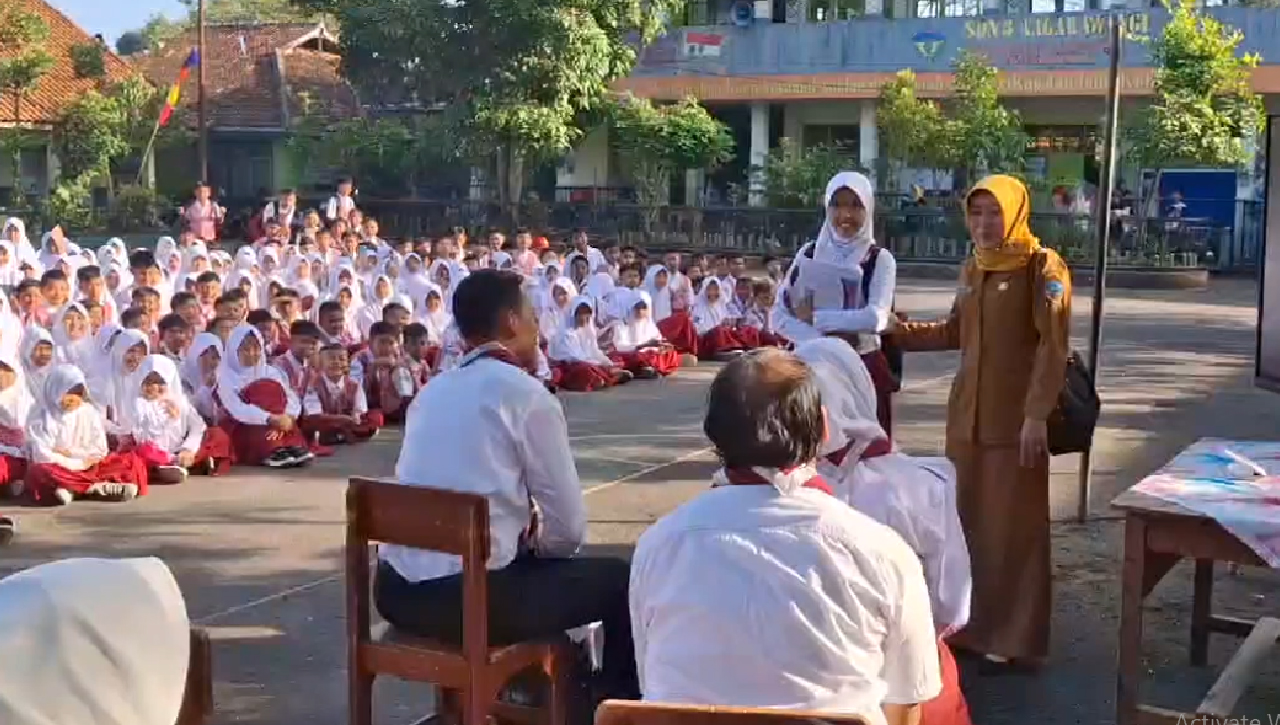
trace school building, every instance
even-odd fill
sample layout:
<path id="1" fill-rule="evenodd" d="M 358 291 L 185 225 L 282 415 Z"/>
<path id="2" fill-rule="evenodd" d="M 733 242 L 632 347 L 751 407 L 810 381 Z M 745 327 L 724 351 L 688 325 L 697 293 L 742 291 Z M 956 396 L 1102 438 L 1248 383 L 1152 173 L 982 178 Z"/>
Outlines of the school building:
<path id="1" fill-rule="evenodd" d="M 713 174 L 690 173 L 684 185 L 687 200 L 717 198 L 721 187 L 746 181 L 749 166 L 758 165 L 783 136 L 804 145 L 838 141 L 850 149 L 861 166 L 875 171 L 879 154 L 875 108 L 880 87 L 902 69 L 914 70 L 922 96 L 945 98 L 952 84 L 951 63 L 962 49 L 985 54 L 1001 72 L 1003 102 L 1020 113 L 1033 140 L 1028 149 L 1027 173 L 1056 185 L 1096 181 L 1110 51 L 1109 16 L 1118 15 L 1131 37 L 1122 47 L 1122 115 L 1130 115 L 1151 97 L 1153 79 L 1148 48 L 1141 39 L 1161 32 L 1169 14 L 1162 8 L 1149 8 L 1150 0 L 787 0 L 690 0 L 685 13 L 665 36 L 644 50 L 635 73 L 617 87 L 643 97 L 674 100 L 693 95 L 733 129 L 739 143 L 735 162 Z M 1242 50 L 1260 53 L 1264 61 L 1252 79 L 1273 114 L 1280 108 L 1280 8 L 1211 7 L 1208 11 L 1245 34 Z M 627 186 L 626 178 L 609 149 L 606 133 L 590 135 L 559 169 L 557 183 L 562 188 Z M 1234 178 L 1240 197 L 1252 196 L 1257 169 L 1245 169 L 1212 182 L 1221 185 Z M 1126 183 L 1135 188 L 1140 170 L 1125 169 Z M 1188 189 L 1187 197 L 1210 192 Z"/>

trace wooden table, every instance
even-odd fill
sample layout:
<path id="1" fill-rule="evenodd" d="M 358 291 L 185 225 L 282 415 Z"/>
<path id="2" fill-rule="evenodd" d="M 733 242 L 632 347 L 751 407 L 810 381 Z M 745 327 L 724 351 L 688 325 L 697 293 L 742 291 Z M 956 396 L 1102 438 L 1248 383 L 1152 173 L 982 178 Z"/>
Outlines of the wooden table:
<path id="1" fill-rule="evenodd" d="M 1130 488 L 1111 503 L 1125 514 L 1125 533 L 1117 687 L 1117 725 L 1170 725 L 1190 722 L 1191 715 L 1139 704 L 1139 690 L 1142 666 L 1143 604 L 1147 596 L 1172 568 L 1184 558 L 1195 559 L 1194 594 L 1190 631 L 1190 659 L 1193 666 L 1206 666 L 1210 634 L 1219 633 L 1249 638 L 1199 708 L 1200 712 L 1232 708 L 1247 684 L 1248 672 L 1275 642 L 1274 620 L 1265 619 L 1256 624 L 1270 623 L 1266 629 L 1255 633 L 1255 622 L 1212 615 L 1213 564 L 1220 561 L 1256 566 L 1267 566 L 1250 548 L 1211 519 L 1176 504 Z"/>

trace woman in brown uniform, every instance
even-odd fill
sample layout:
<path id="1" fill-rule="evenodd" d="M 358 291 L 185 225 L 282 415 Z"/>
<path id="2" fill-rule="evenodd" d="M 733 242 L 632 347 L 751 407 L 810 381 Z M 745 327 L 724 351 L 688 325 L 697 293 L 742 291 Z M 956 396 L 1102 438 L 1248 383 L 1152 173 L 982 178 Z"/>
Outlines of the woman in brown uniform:
<path id="1" fill-rule="evenodd" d="M 966 222 L 975 246 L 975 255 L 965 263 L 951 312 L 940 322 L 901 322 L 893 332 L 895 341 L 907 351 L 961 350 L 961 361 L 949 395 L 946 429 L 946 453 L 957 469 L 958 505 L 972 560 L 973 590 L 972 614 L 968 627 L 952 639 L 953 646 L 983 655 L 993 662 L 1038 666 L 1048 654 L 1051 610 L 1051 573 L 1049 518 L 1049 461 L 1046 423 L 1063 385 L 1069 346 L 1071 287 L 1069 270 L 1056 252 L 1042 247 L 1028 226 L 1030 199 L 1024 184 L 1011 176 L 999 175 L 984 178 L 965 198 Z"/>

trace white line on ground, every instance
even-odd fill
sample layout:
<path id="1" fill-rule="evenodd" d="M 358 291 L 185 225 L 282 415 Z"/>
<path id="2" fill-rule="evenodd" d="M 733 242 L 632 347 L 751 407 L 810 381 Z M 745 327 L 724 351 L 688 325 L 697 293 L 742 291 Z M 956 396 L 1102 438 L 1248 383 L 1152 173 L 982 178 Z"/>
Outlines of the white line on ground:
<path id="1" fill-rule="evenodd" d="M 343 573 L 339 572 L 324 577 L 209 614 L 194 621 L 196 625 L 204 625 L 235 614 L 297 594 L 305 592 L 342 578 Z M 665 463 L 651 465 L 622 477 L 584 489 L 584 496 L 657 471 L 669 466 L 684 462 L 704 454 L 712 449 L 708 447 L 685 454 Z"/>

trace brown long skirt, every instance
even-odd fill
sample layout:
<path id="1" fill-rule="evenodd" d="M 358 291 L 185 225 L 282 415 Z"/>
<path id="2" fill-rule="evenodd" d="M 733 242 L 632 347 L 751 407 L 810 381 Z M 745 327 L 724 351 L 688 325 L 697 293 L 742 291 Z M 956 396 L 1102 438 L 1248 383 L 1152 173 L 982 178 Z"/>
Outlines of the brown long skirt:
<path id="1" fill-rule="evenodd" d="M 957 469 L 957 504 L 970 553 L 973 583 L 971 617 L 967 627 L 949 640 L 953 646 L 974 652 L 1010 658 L 1043 658 L 1048 656 L 1052 602 L 1052 579 L 1049 515 L 1049 457 L 1035 468 L 1020 467 L 1018 446 L 979 446 L 948 444 L 946 453 Z"/>

